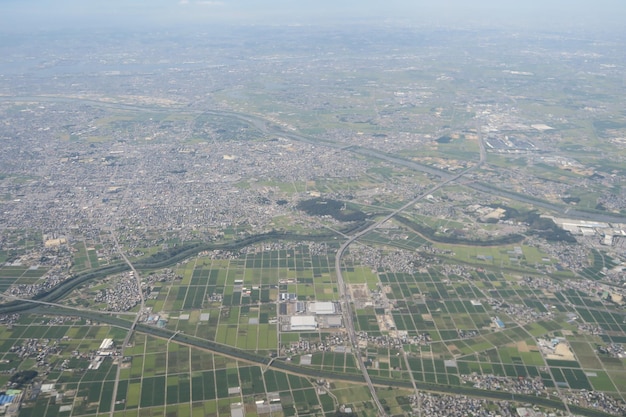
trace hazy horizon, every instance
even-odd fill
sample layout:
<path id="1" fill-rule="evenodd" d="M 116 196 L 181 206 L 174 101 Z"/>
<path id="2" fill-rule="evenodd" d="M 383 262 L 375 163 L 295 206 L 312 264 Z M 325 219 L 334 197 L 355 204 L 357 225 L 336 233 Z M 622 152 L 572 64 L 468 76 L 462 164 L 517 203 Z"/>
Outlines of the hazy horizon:
<path id="1" fill-rule="evenodd" d="M 494 0 L 482 0 L 469 3 L 461 0 L 445 0 L 437 2 L 390 0 L 384 2 L 370 0 L 337 2 L 326 0 L 308 3 L 285 0 L 260 1 L 256 0 L 227 1 L 221 0 L 142 0 L 128 1 L 118 0 L 85 2 L 76 0 L 6 0 L 0 3 L 0 32 L 19 32 L 95 28 L 153 29 L 180 26 L 198 26 L 215 24 L 236 25 L 336 25 L 358 22 L 393 22 L 398 24 L 469 28 L 500 28 L 540 30 L 598 30 L 603 31 L 620 30 L 626 20 L 626 3 L 618 0 L 600 0 L 593 3 L 581 0 L 531 0 L 524 2 L 506 2 Z"/>

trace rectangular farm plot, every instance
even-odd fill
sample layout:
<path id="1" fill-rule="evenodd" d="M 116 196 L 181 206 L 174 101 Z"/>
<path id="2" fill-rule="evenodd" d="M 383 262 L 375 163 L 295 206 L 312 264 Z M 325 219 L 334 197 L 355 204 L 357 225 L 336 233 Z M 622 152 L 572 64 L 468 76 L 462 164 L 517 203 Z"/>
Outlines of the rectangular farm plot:
<path id="1" fill-rule="evenodd" d="M 585 373 L 588 380 L 596 391 L 612 392 L 616 392 L 618 391 L 615 386 L 610 377 L 605 371 L 593 371 Z"/>

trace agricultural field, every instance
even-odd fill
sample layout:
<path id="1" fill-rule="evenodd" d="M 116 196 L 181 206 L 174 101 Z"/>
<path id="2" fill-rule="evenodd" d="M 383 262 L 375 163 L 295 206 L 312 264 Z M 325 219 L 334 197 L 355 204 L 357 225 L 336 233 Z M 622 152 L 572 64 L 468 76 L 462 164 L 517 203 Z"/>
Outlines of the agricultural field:
<path id="1" fill-rule="evenodd" d="M 48 268 L 42 267 L 33 267 L 13 265 L 5 265 L 0 268 L 0 290 L 5 291 L 13 285 L 25 284 L 25 285 L 37 282 L 40 278 L 46 274 Z"/>
<path id="2" fill-rule="evenodd" d="M 120 338 L 120 329 L 90 326 L 75 320 L 45 335 L 63 341 L 53 344 L 57 353 L 48 355 L 55 370 L 48 375 L 48 382 L 55 388 L 47 388 L 37 399 L 22 410 L 20 415 L 32 416 L 109 415 L 117 366 L 121 367 L 121 380 L 115 395 L 114 416 L 143 416 L 147 412 L 156 415 L 165 409 L 178 415 L 201 415 L 209 414 L 230 415 L 230 404 L 242 403 L 256 416 L 256 401 L 274 399 L 274 412 L 287 413 L 297 411 L 301 413 L 335 411 L 336 405 L 326 392 L 320 395 L 309 380 L 273 370 L 264 371 L 261 367 L 158 339 L 139 335 L 133 339 L 125 357 L 102 360 L 97 369 L 91 368 L 93 354 L 103 337 Z M 4 335 L 10 343 L 18 344 L 24 340 L 16 335 L 28 336 L 38 329 L 25 323 L 15 326 L 16 332 Z M 33 365 L 28 361 L 23 361 L 18 370 Z M 61 400 L 53 398 L 57 392 L 66 394 Z M 11 356 L 3 359 L 11 361 Z"/>
<path id="3" fill-rule="evenodd" d="M 115 416 L 162 415 L 230 415 L 232 408 L 242 403 L 247 415 L 334 414 L 339 406 L 351 404 L 368 414 L 366 394 L 361 405 L 342 399 L 346 389 L 333 384 L 319 388 L 316 378 L 295 376 L 276 369 L 237 358 L 240 352 L 249 352 L 259 358 L 273 356 L 332 379 L 338 376 L 360 379 L 357 355 L 362 357 L 369 375 L 381 381 L 405 381 L 428 386 L 491 389 L 484 381 L 496 379 L 503 389 L 520 390 L 519 381 L 531 381 L 538 389 L 533 395 L 596 390 L 618 397 L 625 395 L 626 361 L 601 353 L 598 347 L 624 343 L 626 331 L 623 313 L 612 311 L 609 304 L 584 286 L 563 288 L 558 291 L 538 285 L 537 275 L 529 278 L 484 265 L 479 259 L 472 265 L 449 267 L 451 256 L 467 257 L 465 249 L 453 254 L 442 252 L 439 266 L 400 271 L 369 265 L 356 246 L 344 261 L 345 279 L 354 297 L 355 328 L 360 340 L 358 349 L 348 345 L 344 327 L 312 329 L 293 331 L 284 323 L 286 310 L 298 316 L 311 313 L 294 310 L 295 305 L 338 301 L 331 244 L 303 243 L 278 247 L 251 246 L 237 256 L 197 255 L 173 270 L 176 280 L 152 282 L 146 307 L 161 318 L 160 327 L 171 335 L 169 339 L 135 332 L 122 356 L 99 357 L 97 352 L 102 341 L 110 337 L 117 345 L 125 337 L 127 329 L 94 324 L 91 320 L 27 315 L 1 329 L 3 355 L 0 359 L 5 384 L 12 372 L 37 368 L 34 352 L 43 352 L 49 370 L 43 382 L 47 388 L 34 400 L 25 404 L 21 416 L 109 416 L 113 395 Z M 232 349 L 234 358 L 179 342 L 176 334 Z M 8 279 L 37 278 L 34 269 L 4 266 L 0 272 Z M 384 258 L 406 256 L 404 245 L 385 246 L 379 254 Z M 400 409 L 407 404 L 395 394 L 386 404 Z M 424 242 L 415 242 L 411 258 L 415 261 Z M 607 329 L 605 334 L 588 333 L 587 328 Z M 488 252 L 495 258 L 513 249 Z M 118 389 L 113 393 L 118 366 L 120 374 Z M 61 400 L 55 400 L 54 392 L 65 393 Z"/>

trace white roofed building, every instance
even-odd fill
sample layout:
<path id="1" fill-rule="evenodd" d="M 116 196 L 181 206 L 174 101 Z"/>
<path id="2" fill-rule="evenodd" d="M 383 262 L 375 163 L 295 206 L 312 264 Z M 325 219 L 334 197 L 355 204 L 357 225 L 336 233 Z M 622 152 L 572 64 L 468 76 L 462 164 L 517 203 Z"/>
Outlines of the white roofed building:
<path id="1" fill-rule="evenodd" d="M 114 339 L 106 338 L 102 341 L 102 342 L 99 348 L 99 350 L 107 350 L 112 349 L 114 345 L 113 340 Z"/>
<path id="2" fill-rule="evenodd" d="M 314 316 L 290 316 L 290 331 L 309 331 L 316 330 L 317 326 L 316 320 Z"/>
<path id="3" fill-rule="evenodd" d="M 313 302 L 309 304 L 309 311 L 317 315 L 328 315 L 336 313 L 335 304 L 332 302 Z"/>

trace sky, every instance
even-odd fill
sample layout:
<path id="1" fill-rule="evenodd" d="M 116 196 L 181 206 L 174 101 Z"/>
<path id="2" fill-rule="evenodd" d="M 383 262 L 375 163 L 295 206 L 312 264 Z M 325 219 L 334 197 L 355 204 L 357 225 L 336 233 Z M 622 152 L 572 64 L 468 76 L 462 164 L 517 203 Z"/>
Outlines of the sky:
<path id="1" fill-rule="evenodd" d="M 482 27 L 528 29 L 609 30 L 622 28 L 626 19 L 626 0 L 376 0 L 0 0 L 0 31 L 11 31 L 60 30 L 72 28 L 153 28 L 183 25 L 240 24 L 281 25 L 305 25 L 324 24 L 335 25 L 357 21 L 383 22 L 396 21 L 404 24 L 427 25 L 450 27 Z"/>

